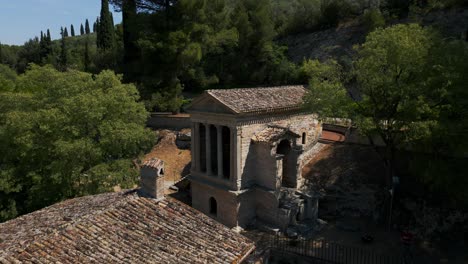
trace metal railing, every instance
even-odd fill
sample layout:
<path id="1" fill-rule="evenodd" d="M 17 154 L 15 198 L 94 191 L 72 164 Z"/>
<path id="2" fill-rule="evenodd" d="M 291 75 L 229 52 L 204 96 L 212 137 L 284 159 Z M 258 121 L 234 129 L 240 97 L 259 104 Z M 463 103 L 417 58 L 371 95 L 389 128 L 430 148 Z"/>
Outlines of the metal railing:
<path id="1" fill-rule="evenodd" d="M 283 253 L 300 255 L 315 259 L 321 263 L 340 264 L 398 264 L 405 263 L 401 255 L 389 255 L 379 254 L 371 250 L 320 240 L 294 240 L 276 237 L 277 238 L 272 239 L 270 247 L 273 251 L 275 255 L 280 255 Z"/>

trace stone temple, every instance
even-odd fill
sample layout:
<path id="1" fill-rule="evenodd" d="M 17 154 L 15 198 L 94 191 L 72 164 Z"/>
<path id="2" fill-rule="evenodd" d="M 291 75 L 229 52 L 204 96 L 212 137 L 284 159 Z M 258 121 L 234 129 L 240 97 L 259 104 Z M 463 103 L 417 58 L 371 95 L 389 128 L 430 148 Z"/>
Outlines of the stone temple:
<path id="1" fill-rule="evenodd" d="M 230 227 L 245 227 L 254 223 L 276 228 L 285 231 L 289 227 L 308 220 L 315 221 L 317 216 L 317 198 L 312 194 L 302 190 L 303 184 L 302 169 L 312 157 L 315 146 L 322 132 L 321 125 L 315 115 L 304 110 L 302 103 L 306 90 L 306 86 L 283 86 L 277 87 L 217 90 L 209 90 L 194 100 L 187 110 L 191 115 L 192 137 L 192 156 L 191 177 L 192 206 L 205 214 Z"/>

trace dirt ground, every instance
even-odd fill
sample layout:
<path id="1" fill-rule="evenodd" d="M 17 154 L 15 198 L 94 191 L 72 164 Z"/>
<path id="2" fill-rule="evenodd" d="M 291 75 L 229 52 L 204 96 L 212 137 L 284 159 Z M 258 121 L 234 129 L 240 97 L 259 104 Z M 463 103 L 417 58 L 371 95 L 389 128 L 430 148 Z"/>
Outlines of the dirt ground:
<path id="1" fill-rule="evenodd" d="M 183 177 L 189 174 L 190 170 L 191 157 L 191 153 L 189 149 L 181 149 L 177 147 L 176 142 L 176 133 L 178 132 L 167 130 L 158 130 L 159 136 L 160 137 L 158 142 L 151 151 L 150 153 L 146 154 L 144 160 L 147 160 L 153 158 L 157 158 L 163 160 L 165 163 L 165 176 L 166 186 L 168 187 L 172 185 Z M 181 132 L 187 132 L 186 130 Z"/>

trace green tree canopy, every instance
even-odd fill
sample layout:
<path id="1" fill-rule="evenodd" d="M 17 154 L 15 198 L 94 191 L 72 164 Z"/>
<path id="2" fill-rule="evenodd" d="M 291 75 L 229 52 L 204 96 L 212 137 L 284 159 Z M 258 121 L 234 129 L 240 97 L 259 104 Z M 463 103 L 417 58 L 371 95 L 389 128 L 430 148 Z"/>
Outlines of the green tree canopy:
<path id="1" fill-rule="evenodd" d="M 138 103 L 139 95 L 134 85 L 121 83 L 121 77 L 108 70 L 95 76 L 77 71 L 59 72 L 49 66 L 43 67 L 32 65 L 26 73 L 18 77 L 13 91 L 0 92 L 0 165 L 0 221 L 31 211 L 67 198 L 107 191 L 117 185 L 128 188 L 134 185 L 138 177 L 131 160 L 143 152 L 150 149 L 154 142 L 154 133 L 144 127 L 148 115 L 143 105 Z"/>

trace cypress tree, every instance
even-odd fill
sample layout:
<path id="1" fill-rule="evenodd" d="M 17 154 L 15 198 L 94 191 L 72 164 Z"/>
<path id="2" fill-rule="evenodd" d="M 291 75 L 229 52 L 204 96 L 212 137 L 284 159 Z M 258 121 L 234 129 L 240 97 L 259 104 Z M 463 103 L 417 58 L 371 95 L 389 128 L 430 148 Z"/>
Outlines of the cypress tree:
<path id="1" fill-rule="evenodd" d="M 51 36 L 50 31 L 51 30 L 47 29 L 47 38 L 50 43 L 51 41 Z"/>
<path id="2" fill-rule="evenodd" d="M 114 47 L 115 36 L 115 32 L 113 24 L 111 12 L 109 10 L 109 4 L 108 0 L 101 0 L 101 10 L 100 21 L 98 25 L 97 45 L 99 49 L 108 50 Z"/>
<path id="3" fill-rule="evenodd" d="M 66 37 L 65 35 L 66 31 L 66 27 L 64 31 L 62 27 L 61 32 L 61 37 L 62 35 L 61 42 L 61 51 L 59 60 L 60 68 L 61 71 L 65 71 L 67 67 L 68 62 L 67 60 L 67 56 Z"/>
<path id="4" fill-rule="evenodd" d="M 2 44 L 0 41 L 0 64 L 3 64 L 3 57 L 2 48 Z"/>
<path id="5" fill-rule="evenodd" d="M 72 37 L 76 36 L 75 35 L 75 32 L 73 24 L 71 24 L 70 29 L 71 27 L 70 31 L 72 32 L 70 32 Z"/>
<path id="6" fill-rule="evenodd" d="M 64 36 L 62 37 L 68 37 L 69 36 L 68 33 L 67 27 L 65 27 L 62 35 Z"/>
<path id="7" fill-rule="evenodd" d="M 40 38 L 40 56 L 41 60 L 44 59 L 47 55 L 47 37 L 48 36 L 44 35 L 43 31 L 41 31 Z"/>
<path id="8" fill-rule="evenodd" d="M 85 24 L 85 32 L 86 34 L 90 34 L 91 32 L 90 33 L 90 28 L 88 19 L 86 19 Z"/>
<path id="9" fill-rule="evenodd" d="M 98 19 L 94 22 L 93 27 L 93 33 L 97 33 L 98 21 Z"/>
<path id="10" fill-rule="evenodd" d="M 83 24 L 81 24 L 80 29 L 80 35 L 84 35 L 85 33 Z"/>
<path id="11" fill-rule="evenodd" d="M 124 75 L 125 81 L 130 82 L 135 81 L 136 76 L 138 71 L 136 62 L 139 60 L 140 56 L 139 48 L 136 44 L 137 38 L 137 29 L 135 24 L 135 20 L 137 13 L 136 0 L 127 0 L 123 2 L 122 9 L 123 38 L 124 50 L 123 61 L 124 71 Z"/>

